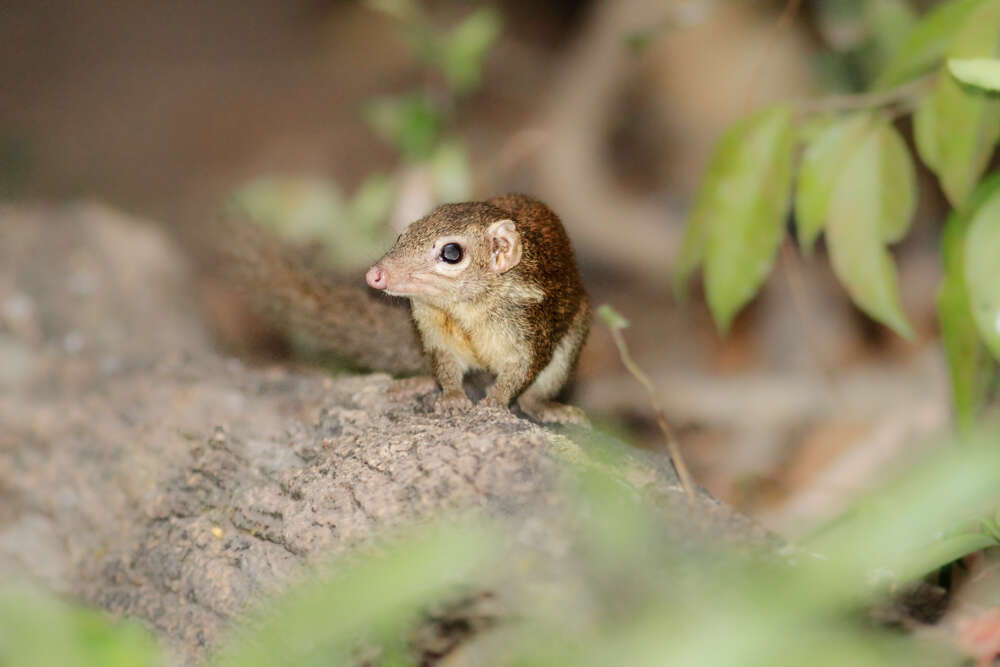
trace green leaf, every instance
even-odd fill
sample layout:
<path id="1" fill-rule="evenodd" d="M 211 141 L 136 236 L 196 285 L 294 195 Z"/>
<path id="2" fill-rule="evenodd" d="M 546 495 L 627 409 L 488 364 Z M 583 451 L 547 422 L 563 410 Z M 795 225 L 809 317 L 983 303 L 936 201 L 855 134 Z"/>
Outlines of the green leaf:
<path id="1" fill-rule="evenodd" d="M 332 221 L 337 220 L 343 215 L 344 204 L 339 189 L 332 182 L 315 178 L 270 177 L 266 176 L 254 180 L 236 190 L 232 196 L 232 202 L 239 211 L 276 232 L 283 239 L 298 243 L 313 241 L 324 236 Z"/>
<path id="2" fill-rule="evenodd" d="M 707 185 L 718 178 L 718 174 L 725 165 L 724 155 L 729 149 L 724 151 L 721 144 L 710 162 L 709 166 L 702 180 L 702 184 L 696 195 L 686 227 L 680 250 L 675 258 L 672 270 L 672 281 L 675 298 L 682 303 L 686 300 L 690 276 L 703 263 L 707 242 L 707 232 L 712 206 L 712 191 Z"/>
<path id="3" fill-rule="evenodd" d="M 965 263 L 965 246 L 968 228 L 974 214 L 1000 190 L 1000 172 L 996 172 L 983 179 L 970 198 L 968 205 L 961 214 L 953 213 L 949 218 L 944 228 L 941 241 L 942 251 L 942 261 L 946 273 L 958 272 L 963 274 Z"/>
<path id="4" fill-rule="evenodd" d="M 885 122 L 877 129 L 877 140 L 879 144 L 882 186 L 887 196 L 883 197 L 883 209 L 880 226 L 882 242 L 889 244 L 900 241 L 910 231 L 917 203 L 917 193 L 915 167 L 912 158 L 904 140 L 890 123 Z"/>
<path id="5" fill-rule="evenodd" d="M 698 224 L 705 228 L 705 280 L 707 300 L 718 328 L 723 332 L 727 331 L 735 315 L 757 292 L 769 273 L 782 236 L 791 194 L 791 159 L 795 136 L 791 109 L 780 106 L 766 109 L 740 121 L 727 131 L 717 149 L 699 195 L 695 213 Z"/>
<path id="6" fill-rule="evenodd" d="M 160 650 L 151 634 L 137 622 L 112 619 L 104 613 L 60 601 L 45 593 L 4 585 L 0 595 L 0 665 L 52 665 L 62 667 L 85 667 L 93 665 L 112 667 L 137 667 L 164 664 Z"/>
<path id="7" fill-rule="evenodd" d="M 364 116 L 370 127 L 385 141 L 396 147 L 406 158 L 415 161 L 426 160 L 433 152 L 445 123 L 443 115 L 428 97 L 421 95 L 412 95 L 399 98 L 384 97 L 371 100 L 365 105 Z"/>
<path id="8" fill-rule="evenodd" d="M 273 665 L 339 665 L 354 662 L 347 658 L 362 639 L 381 644 L 397 641 L 429 602 L 453 595 L 457 587 L 468 586 L 501 548 L 491 527 L 468 520 L 459 520 L 447 523 L 442 520 L 432 525 L 423 524 L 409 530 L 409 535 L 362 557 L 341 557 L 335 569 L 322 578 L 315 576 L 283 593 L 255 614 L 244 618 L 222 647 L 219 660 L 214 663 L 220 667 L 263 667 Z"/>
<path id="9" fill-rule="evenodd" d="M 469 200 L 472 189 L 471 176 L 472 172 L 469 162 L 468 152 L 463 142 L 458 139 L 442 141 L 431 157 L 430 161 L 435 193 L 439 202 L 457 202 Z"/>
<path id="10" fill-rule="evenodd" d="M 597 310 L 598 317 L 611 329 L 626 329 L 629 325 L 629 321 L 609 304 L 602 304 Z"/>
<path id="11" fill-rule="evenodd" d="M 900 50 L 906 42 L 911 32 L 918 22 L 918 18 L 911 4 L 906 0 L 870 0 L 864 4 L 863 13 L 864 19 L 872 39 L 887 53 L 894 54 Z"/>
<path id="12" fill-rule="evenodd" d="M 373 237 L 388 217 L 392 208 L 395 198 L 395 184 L 391 179 L 381 174 L 372 174 L 366 178 L 354 195 L 346 211 L 347 222 L 359 232 Z"/>
<path id="13" fill-rule="evenodd" d="M 948 69 L 954 77 L 964 83 L 991 91 L 1000 91 L 1000 59 L 992 58 L 954 59 L 948 59 Z"/>
<path id="14" fill-rule="evenodd" d="M 953 0 L 942 4 L 925 15 L 908 34 L 895 56 L 889 63 L 874 85 L 875 89 L 886 89 L 899 85 L 916 76 L 930 70 L 943 60 L 951 46 L 956 33 L 965 22 L 969 15 L 982 4 L 985 0 Z"/>
<path id="15" fill-rule="evenodd" d="M 889 125 L 883 121 L 877 129 L 869 133 L 845 165 L 831 195 L 827 228 L 827 239 L 834 271 L 857 305 L 868 314 L 906 338 L 912 337 L 913 331 L 906 319 L 899 300 L 895 267 L 891 257 L 884 247 L 885 240 L 904 231 L 912 214 L 912 194 L 901 191 L 906 188 L 906 179 L 901 180 L 891 173 L 894 133 Z M 895 200 L 911 199 L 909 204 Z"/>
<path id="16" fill-rule="evenodd" d="M 723 180 L 731 166 L 732 155 L 738 151 L 741 137 L 735 126 L 722 137 L 711 158 L 694 201 L 685 230 L 681 248 L 674 262 L 672 273 L 673 290 L 677 300 L 683 302 L 686 298 L 691 274 L 702 264 L 706 252 L 709 222 L 715 213 L 717 193 L 717 184 Z"/>
<path id="17" fill-rule="evenodd" d="M 918 150 L 927 165 L 935 171 L 950 202 L 957 208 L 962 208 L 986 167 L 1000 135 L 1000 103 L 982 94 L 967 90 L 952 77 L 943 76 L 938 81 L 932 94 L 923 99 L 917 111 L 916 130 Z M 994 55 L 1000 46 L 1000 0 L 986 0 L 971 13 L 957 33 L 950 54 L 958 59 Z"/>
<path id="18" fill-rule="evenodd" d="M 937 132 L 937 117 L 932 104 L 927 97 L 918 105 L 913 114 L 913 130 L 917 153 L 928 168 L 936 173 L 939 169 L 941 163 Z"/>
<path id="19" fill-rule="evenodd" d="M 1000 188 L 994 188 L 987 199 L 972 213 L 965 244 L 965 277 L 972 314 L 982 339 L 995 358 L 1000 360 L 1000 280 L 997 275 L 1000 264 Z"/>
<path id="20" fill-rule="evenodd" d="M 453 31 L 444 46 L 441 54 L 439 63 L 451 87 L 459 94 L 466 94 L 478 88 L 481 82 L 483 65 L 487 52 L 499 35 L 502 25 L 502 18 L 497 10 L 487 7 L 483 7 L 476 10 Z"/>
<path id="21" fill-rule="evenodd" d="M 395 183 L 384 175 L 372 174 L 365 180 L 350 200 L 345 201 L 335 184 L 319 178 L 261 177 L 233 192 L 230 204 L 240 214 L 269 229 L 283 239 L 297 245 L 319 244 L 323 249 L 325 260 L 339 271 L 350 272 L 371 264 L 383 252 L 387 239 L 384 225 L 395 199 Z"/>
<path id="22" fill-rule="evenodd" d="M 992 518 L 987 518 L 980 521 L 980 531 L 985 535 L 991 538 L 996 542 L 1000 542 L 1000 528 Z"/>
<path id="23" fill-rule="evenodd" d="M 795 213 L 799 244 L 805 252 L 809 252 L 826 223 L 830 196 L 837 179 L 846 161 L 857 147 L 871 126 L 872 116 L 868 114 L 856 114 L 844 118 L 832 124 L 810 141 L 804 153 L 799 174 L 795 202 Z"/>
<path id="24" fill-rule="evenodd" d="M 420 15 L 420 9 L 415 0 L 364 0 L 364 4 L 374 10 L 379 11 L 399 20 L 406 21 L 415 21 Z"/>
<path id="25" fill-rule="evenodd" d="M 899 51 L 919 19 L 909 0 L 866 0 L 861 11 L 868 38 L 857 51 L 860 65 L 864 71 L 866 80 L 870 81 L 883 71 L 888 63 Z"/>
<path id="26" fill-rule="evenodd" d="M 996 373 L 995 364 L 980 340 L 979 333 L 972 315 L 964 276 L 960 273 L 949 273 L 943 280 L 938 292 L 937 305 L 943 344 L 948 364 L 953 406 L 959 430 L 964 433 L 969 432 L 995 378 Z"/>

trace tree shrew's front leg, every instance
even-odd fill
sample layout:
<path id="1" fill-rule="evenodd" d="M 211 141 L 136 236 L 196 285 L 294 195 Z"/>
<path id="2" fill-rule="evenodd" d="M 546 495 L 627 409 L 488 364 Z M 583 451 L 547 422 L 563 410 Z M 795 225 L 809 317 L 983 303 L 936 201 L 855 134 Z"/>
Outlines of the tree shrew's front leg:
<path id="1" fill-rule="evenodd" d="M 529 380 L 530 365 L 526 363 L 520 363 L 507 365 L 497 374 L 496 381 L 489 389 L 483 402 L 483 406 L 508 409 L 513 398 L 525 387 Z"/>
<path id="2" fill-rule="evenodd" d="M 462 382 L 466 368 L 457 355 L 445 350 L 436 349 L 431 352 L 431 364 L 433 373 L 443 392 L 435 404 L 435 410 L 441 412 L 463 411 L 472 407 L 472 403 L 465 393 Z"/>

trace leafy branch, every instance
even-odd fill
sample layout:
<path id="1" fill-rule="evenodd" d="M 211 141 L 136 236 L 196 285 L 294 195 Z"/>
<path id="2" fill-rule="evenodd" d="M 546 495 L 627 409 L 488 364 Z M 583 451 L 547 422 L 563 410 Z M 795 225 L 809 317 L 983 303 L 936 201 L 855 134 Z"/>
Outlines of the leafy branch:
<path id="1" fill-rule="evenodd" d="M 876 90 L 858 94 L 838 94 L 803 100 L 795 104 L 796 110 L 804 115 L 883 108 L 905 103 L 911 103 L 925 94 L 938 78 L 938 72 L 931 72 L 919 78 L 900 85 L 890 90 Z"/>
<path id="2" fill-rule="evenodd" d="M 690 214 L 682 246 L 674 262 L 674 291 L 683 300 L 694 272 L 703 267 L 706 298 L 718 328 L 725 333 L 740 310 L 753 299 L 769 275 L 785 232 L 785 218 L 794 210 L 796 237 L 804 252 L 810 252 L 820 234 L 825 235 L 833 270 L 857 307 L 908 340 L 915 335 L 900 301 L 895 261 L 887 248 L 906 237 L 916 209 L 916 171 L 913 156 L 892 120 L 910 112 L 918 157 L 936 176 L 953 210 L 942 243 L 946 273 L 939 297 L 939 317 L 950 369 L 956 414 L 960 427 L 967 430 L 995 382 L 1000 351 L 1000 281 L 996 280 L 996 258 L 1000 256 L 1000 190 L 993 179 L 982 180 L 1000 139 L 1000 0 L 949 0 L 913 23 L 869 91 L 767 107 L 739 121 L 727 131 L 716 146 Z"/>

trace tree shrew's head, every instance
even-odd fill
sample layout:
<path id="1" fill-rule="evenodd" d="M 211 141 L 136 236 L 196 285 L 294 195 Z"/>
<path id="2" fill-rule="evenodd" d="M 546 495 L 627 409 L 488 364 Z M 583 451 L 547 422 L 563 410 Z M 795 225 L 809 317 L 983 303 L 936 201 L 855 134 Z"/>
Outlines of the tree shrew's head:
<path id="1" fill-rule="evenodd" d="M 367 271 L 366 280 L 369 286 L 389 294 L 427 302 L 432 305 L 446 306 L 450 303 L 475 300 L 496 284 L 502 275 L 517 266 L 522 257 L 522 237 L 509 213 L 485 203 L 459 203 L 440 206 L 426 216 L 414 222 L 399 236 L 391 249 Z"/>

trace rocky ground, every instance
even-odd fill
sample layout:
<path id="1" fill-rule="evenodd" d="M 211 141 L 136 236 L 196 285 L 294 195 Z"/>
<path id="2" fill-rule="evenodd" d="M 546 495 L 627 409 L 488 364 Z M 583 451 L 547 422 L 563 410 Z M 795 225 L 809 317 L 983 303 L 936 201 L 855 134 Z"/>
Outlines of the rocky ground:
<path id="1" fill-rule="evenodd" d="M 549 544 L 561 531 L 558 515 L 566 500 L 557 481 L 565 458 L 592 465 L 578 433 L 558 434 L 504 412 L 477 410 L 466 416 L 445 418 L 431 413 L 432 392 L 401 389 L 386 375 L 332 377 L 319 371 L 285 366 L 253 367 L 217 352 L 198 315 L 186 261 L 158 229 L 95 204 L 7 207 L 0 214 L 0 575 L 27 575 L 55 591 L 143 621 L 164 638 L 180 662 L 195 662 L 252 600 L 279 586 L 305 565 L 367 539 L 386 527 L 435 515 L 446 509 L 476 508 L 511 524 L 512 546 L 563 558 Z M 681 541 L 718 537 L 759 540 L 764 534 L 705 495 L 694 512 L 678 513 L 675 525 L 664 526 Z M 660 455 L 629 451 L 622 479 L 667 504 L 683 502 L 668 462 Z"/>

